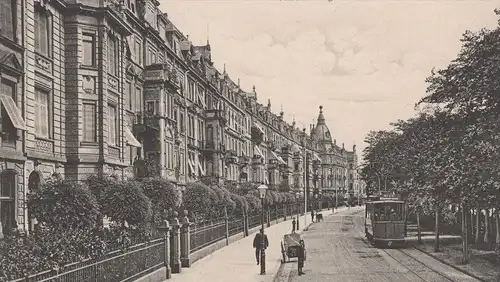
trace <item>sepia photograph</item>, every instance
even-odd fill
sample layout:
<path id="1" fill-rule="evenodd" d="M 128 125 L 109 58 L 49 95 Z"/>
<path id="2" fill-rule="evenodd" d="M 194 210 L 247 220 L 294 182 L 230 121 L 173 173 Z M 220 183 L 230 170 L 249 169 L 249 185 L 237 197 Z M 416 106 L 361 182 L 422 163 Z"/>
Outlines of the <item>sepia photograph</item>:
<path id="1" fill-rule="evenodd" d="M 500 3 L 496 0 L 0 0 L 0 282 L 372 282 L 500 282 Z"/>

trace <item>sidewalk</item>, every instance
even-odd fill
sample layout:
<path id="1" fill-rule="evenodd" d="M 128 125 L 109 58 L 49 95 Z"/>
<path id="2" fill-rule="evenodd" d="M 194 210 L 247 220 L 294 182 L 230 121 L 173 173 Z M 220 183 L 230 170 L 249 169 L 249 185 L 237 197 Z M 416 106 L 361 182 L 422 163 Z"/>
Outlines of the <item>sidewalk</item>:
<path id="1" fill-rule="evenodd" d="M 281 246 L 280 244 L 283 239 L 283 235 L 291 232 L 292 226 L 291 219 L 265 228 L 265 234 L 267 234 L 269 242 L 269 246 L 266 252 L 266 275 L 260 275 L 260 265 L 256 265 L 255 252 L 252 246 L 254 234 L 249 234 L 249 236 L 231 244 L 196 262 L 189 268 L 183 268 L 181 274 L 173 274 L 171 279 L 164 281 L 186 282 L 201 281 L 232 282 L 236 280 L 239 282 L 267 282 L 273 281 L 281 265 Z M 304 229 L 304 216 L 300 216 L 300 229 Z M 320 212 L 325 216 L 332 214 L 331 210 Z M 309 212 L 307 215 L 307 224 L 311 224 L 311 218 Z M 335 213 L 343 210 L 347 208 L 339 208 Z"/>

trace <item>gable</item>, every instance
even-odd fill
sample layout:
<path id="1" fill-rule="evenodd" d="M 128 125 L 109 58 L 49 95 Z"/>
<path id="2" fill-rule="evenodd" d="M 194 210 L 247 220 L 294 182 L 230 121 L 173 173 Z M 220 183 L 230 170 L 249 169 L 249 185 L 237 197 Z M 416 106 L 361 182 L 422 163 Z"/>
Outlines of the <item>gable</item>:
<path id="1" fill-rule="evenodd" d="M 18 74 L 22 74 L 23 73 L 23 69 L 21 64 L 14 53 L 10 52 L 0 51 L 0 69 L 6 69 L 14 72 Z"/>

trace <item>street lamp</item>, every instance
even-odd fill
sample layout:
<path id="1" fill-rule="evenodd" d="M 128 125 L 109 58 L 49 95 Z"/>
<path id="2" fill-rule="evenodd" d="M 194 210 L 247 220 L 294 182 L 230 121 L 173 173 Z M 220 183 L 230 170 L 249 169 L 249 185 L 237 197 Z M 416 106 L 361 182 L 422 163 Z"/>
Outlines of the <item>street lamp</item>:
<path id="1" fill-rule="evenodd" d="M 264 201 L 268 187 L 263 184 L 257 187 L 261 199 L 262 209 L 261 220 L 262 240 L 261 245 L 262 243 L 260 258 L 261 271 L 260 275 L 264 275 L 266 274 L 265 263 L 265 250 L 264 229 Z"/>
<path id="2" fill-rule="evenodd" d="M 296 197 L 298 205 L 297 208 L 297 221 L 296 219 L 297 226 L 297 230 L 299 230 L 299 222 L 300 206 L 300 194 L 301 196 L 300 192 L 296 192 Z"/>

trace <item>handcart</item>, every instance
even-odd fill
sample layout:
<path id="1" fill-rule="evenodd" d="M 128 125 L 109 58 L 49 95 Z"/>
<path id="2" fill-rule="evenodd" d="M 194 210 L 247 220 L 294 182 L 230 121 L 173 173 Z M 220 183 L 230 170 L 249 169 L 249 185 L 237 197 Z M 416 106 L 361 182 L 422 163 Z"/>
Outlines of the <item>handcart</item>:
<path id="1" fill-rule="evenodd" d="M 298 249 L 300 245 L 301 236 L 297 233 L 292 233 L 288 234 L 285 234 L 284 237 L 283 241 L 281 242 L 282 262 L 282 263 L 289 262 L 290 262 L 290 258 L 297 258 L 298 256 Z"/>

